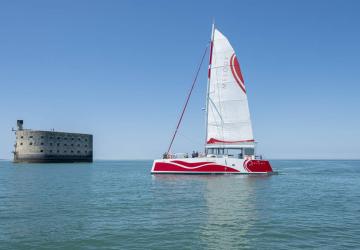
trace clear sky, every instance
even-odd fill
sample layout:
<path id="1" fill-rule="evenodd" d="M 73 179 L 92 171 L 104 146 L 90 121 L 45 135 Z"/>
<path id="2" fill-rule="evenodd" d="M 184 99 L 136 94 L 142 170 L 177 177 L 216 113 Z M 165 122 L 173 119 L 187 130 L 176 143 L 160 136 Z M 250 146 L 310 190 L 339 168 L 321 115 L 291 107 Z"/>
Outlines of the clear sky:
<path id="1" fill-rule="evenodd" d="M 10 159 L 15 137 L 11 130 L 16 124 L 16 119 L 24 119 L 25 127 L 36 129 L 55 129 L 61 131 L 94 133 L 94 155 L 96 159 L 150 159 L 159 157 L 166 150 L 202 54 L 210 37 L 212 18 L 216 20 L 217 27 L 229 38 L 238 55 L 246 84 L 255 137 L 259 142 L 259 151 L 268 158 L 360 158 L 360 1 L 266 1 L 72 1 L 21 1 L 0 1 L 0 158 Z M 204 65 L 178 137 L 174 145 L 174 151 L 190 152 L 194 149 L 202 150 L 204 138 L 204 115 L 202 109 L 205 103 L 206 69 Z"/>

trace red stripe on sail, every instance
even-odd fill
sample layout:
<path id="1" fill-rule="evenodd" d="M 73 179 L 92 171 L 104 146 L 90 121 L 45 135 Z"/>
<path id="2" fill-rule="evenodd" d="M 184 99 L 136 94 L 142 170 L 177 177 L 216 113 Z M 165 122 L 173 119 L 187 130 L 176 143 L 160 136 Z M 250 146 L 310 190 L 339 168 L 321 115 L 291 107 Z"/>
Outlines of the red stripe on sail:
<path id="1" fill-rule="evenodd" d="M 207 142 L 207 144 L 225 143 L 230 143 L 228 144 L 235 143 L 248 142 L 252 142 L 256 141 L 253 139 L 245 140 L 231 141 L 219 140 L 214 138 L 210 138 Z"/>
<path id="2" fill-rule="evenodd" d="M 231 57 L 230 62 L 230 66 L 232 73 L 234 77 L 234 78 L 242 90 L 246 93 L 244 82 L 240 67 L 239 63 L 235 54 L 234 53 Z"/>

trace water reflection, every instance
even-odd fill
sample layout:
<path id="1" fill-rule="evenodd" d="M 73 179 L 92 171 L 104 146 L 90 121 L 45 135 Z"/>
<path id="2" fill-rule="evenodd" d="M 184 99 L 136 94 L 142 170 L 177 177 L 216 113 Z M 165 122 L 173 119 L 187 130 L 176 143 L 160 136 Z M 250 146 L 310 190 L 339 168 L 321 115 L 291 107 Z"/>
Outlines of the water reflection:
<path id="1" fill-rule="evenodd" d="M 162 184 L 169 185 L 177 185 L 179 188 L 184 186 L 184 183 L 203 183 L 201 190 L 202 194 L 200 196 L 203 200 L 205 212 L 203 211 L 204 218 L 202 218 L 198 230 L 198 234 L 203 246 L 208 249 L 236 249 L 250 246 L 251 235 L 256 234 L 255 224 L 260 218 L 258 197 L 259 191 L 267 187 L 263 185 L 269 182 L 271 176 L 263 175 L 252 176 L 238 175 L 154 175 L 153 180 Z"/>

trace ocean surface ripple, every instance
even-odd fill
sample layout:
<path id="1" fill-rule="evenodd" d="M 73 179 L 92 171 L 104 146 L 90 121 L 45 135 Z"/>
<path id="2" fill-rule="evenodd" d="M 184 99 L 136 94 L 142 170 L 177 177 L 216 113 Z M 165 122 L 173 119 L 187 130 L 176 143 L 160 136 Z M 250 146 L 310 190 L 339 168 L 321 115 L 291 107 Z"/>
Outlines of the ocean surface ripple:
<path id="1" fill-rule="evenodd" d="M 0 161 L 0 249 L 301 249 L 360 249 L 360 161 L 341 160 L 272 160 L 272 165 L 280 174 L 269 176 L 217 175 L 150 175 L 151 161 L 97 161 L 91 164 L 14 164 L 8 161 Z"/>

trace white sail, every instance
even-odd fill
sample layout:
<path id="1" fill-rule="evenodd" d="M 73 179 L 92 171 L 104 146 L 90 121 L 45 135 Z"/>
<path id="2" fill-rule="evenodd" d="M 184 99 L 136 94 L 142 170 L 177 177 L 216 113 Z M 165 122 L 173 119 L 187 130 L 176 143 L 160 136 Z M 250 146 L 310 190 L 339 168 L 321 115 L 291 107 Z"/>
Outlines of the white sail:
<path id="1" fill-rule="evenodd" d="M 245 85 L 240 68 L 239 63 L 236 57 L 234 50 L 226 37 L 215 28 L 213 35 L 210 59 L 209 74 L 209 80 L 207 106 L 207 144 L 216 144 L 214 143 L 228 144 L 254 141 L 248 104 Z"/>

